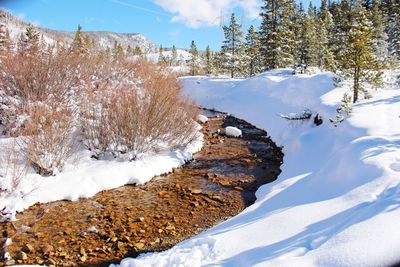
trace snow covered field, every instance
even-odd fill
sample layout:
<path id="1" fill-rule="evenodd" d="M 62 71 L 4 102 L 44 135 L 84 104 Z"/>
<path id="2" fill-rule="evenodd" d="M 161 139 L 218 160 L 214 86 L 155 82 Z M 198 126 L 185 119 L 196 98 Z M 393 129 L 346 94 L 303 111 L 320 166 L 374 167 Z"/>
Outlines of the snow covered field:
<path id="1" fill-rule="evenodd" d="M 91 158 L 91 152 L 83 149 L 67 162 L 62 172 L 50 177 L 44 177 L 35 173 L 33 169 L 24 170 L 24 161 L 19 162 L 15 165 L 9 165 L 7 147 L 15 143 L 14 138 L 0 138 L 0 172 L 1 184 L 7 188 L 8 184 L 14 176 L 20 174 L 24 176 L 16 191 L 11 194 L 3 194 L 0 198 L 0 209 L 5 214 L 9 214 L 5 218 L 15 219 L 15 213 L 21 211 L 38 202 L 43 203 L 60 200 L 70 200 L 74 201 L 83 198 L 91 197 L 101 191 L 116 188 L 128 184 L 144 184 L 150 180 L 155 176 L 172 171 L 173 168 L 177 168 L 192 158 L 192 154 L 199 151 L 202 147 L 203 143 L 203 137 L 201 133 L 198 133 L 197 139 L 193 142 L 185 149 L 180 149 L 172 152 L 166 151 L 155 154 L 148 153 L 143 155 L 138 159 L 132 162 L 121 159 L 106 159 L 98 160 Z"/>
<path id="2" fill-rule="evenodd" d="M 285 155 L 282 173 L 275 182 L 262 186 L 257 193 L 257 202 L 237 216 L 189 240 L 183 242 L 166 252 L 143 255 L 137 259 L 126 259 L 121 262 L 122 266 L 314 266 L 384 266 L 400 261 L 400 86 L 394 83 L 385 85 L 384 89 L 373 93 L 373 99 L 362 101 L 354 106 L 352 116 L 335 128 L 328 120 L 336 116 L 336 110 L 347 87 L 335 88 L 330 73 L 311 75 L 292 75 L 289 70 L 279 70 L 262 74 L 246 80 L 214 79 L 203 77 L 190 77 L 182 78 L 186 93 L 192 96 L 202 106 L 228 112 L 265 129 L 279 145 L 283 145 Z M 299 114 L 306 109 L 319 114 L 325 122 L 316 128 L 312 122 L 287 121 L 279 115 Z"/>

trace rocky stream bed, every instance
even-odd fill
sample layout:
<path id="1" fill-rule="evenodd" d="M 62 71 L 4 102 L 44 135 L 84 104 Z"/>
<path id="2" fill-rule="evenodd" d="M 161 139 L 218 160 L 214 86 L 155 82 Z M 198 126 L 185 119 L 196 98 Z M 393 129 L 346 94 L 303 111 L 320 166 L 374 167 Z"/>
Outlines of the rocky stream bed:
<path id="1" fill-rule="evenodd" d="M 283 156 L 281 149 L 274 144 L 264 131 L 257 128 L 242 120 L 226 115 L 212 116 L 203 126 L 205 144 L 202 150 L 196 154 L 191 162 L 169 174 L 153 178 L 150 182 L 144 185 L 129 185 L 99 193 L 92 198 L 84 199 L 75 202 L 61 201 L 45 204 L 37 204 L 17 216 L 17 221 L 2 223 L 3 238 L 12 238 L 12 243 L 4 249 L 13 259 L 0 262 L 0 266 L 15 264 L 38 264 L 64 266 L 106 266 L 111 263 L 118 262 L 125 257 L 135 257 L 145 252 L 166 250 L 179 242 L 199 233 L 239 213 L 255 201 L 255 192 L 262 185 L 275 180 L 279 174 Z M 242 130 L 243 138 L 233 138 L 225 136 L 223 129 L 227 126 L 235 126 Z"/>

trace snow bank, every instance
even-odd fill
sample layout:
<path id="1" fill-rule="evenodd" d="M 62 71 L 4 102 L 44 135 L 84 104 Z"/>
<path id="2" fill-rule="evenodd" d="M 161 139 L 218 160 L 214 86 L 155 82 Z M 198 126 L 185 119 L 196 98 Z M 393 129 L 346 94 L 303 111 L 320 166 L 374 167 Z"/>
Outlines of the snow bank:
<path id="1" fill-rule="evenodd" d="M 227 136 L 236 137 L 238 137 L 242 136 L 242 131 L 239 129 L 235 127 L 229 126 L 225 128 L 225 132 Z"/>
<path id="2" fill-rule="evenodd" d="M 292 75 L 288 69 L 264 73 L 248 80 L 214 79 L 203 77 L 187 77 L 182 79 L 186 92 L 197 100 L 200 105 L 228 112 L 267 130 L 277 143 L 284 146 L 285 157 L 282 172 L 277 181 L 263 186 L 258 190 L 256 203 L 237 216 L 165 252 L 144 255 L 134 260 L 127 259 L 122 262 L 123 266 L 352 266 L 386 266 L 400 260 L 400 230 L 400 90 L 398 85 L 389 85 L 374 94 L 374 98 L 355 105 L 351 117 L 336 128 L 329 122 L 329 118 L 335 118 L 336 110 L 346 88 L 334 88 L 331 74 L 323 73 L 312 75 Z M 301 113 L 308 108 L 314 115 L 319 114 L 325 122 L 316 128 L 311 121 L 293 121 L 282 118 L 279 114 Z"/>
<path id="3" fill-rule="evenodd" d="M 62 172 L 52 177 L 43 177 L 34 173 L 33 170 L 29 170 L 19 186 L 18 191 L 10 195 L 6 195 L 0 196 L 0 211 L 4 208 L 6 212 L 10 213 L 11 219 L 15 219 L 15 213 L 21 211 L 38 202 L 43 203 L 60 200 L 76 200 L 93 196 L 100 191 L 116 188 L 128 184 L 143 184 L 151 179 L 155 176 L 172 171 L 172 169 L 180 166 L 192 158 L 192 154 L 199 151 L 202 147 L 203 143 L 203 137 L 201 133 L 198 133 L 197 139 L 185 149 L 181 149 L 174 151 L 167 151 L 156 154 L 144 154 L 139 159 L 132 162 L 124 161 L 120 159 L 98 160 L 91 158 L 91 153 L 86 150 L 80 151 L 77 156 L 67 162 Z M 2 184 L 7 183 L 6 179 L 10 179 L 11 177 L 9 169 L 5 160 L 0 160 L 0 177 Z M 0 147 L 4 148 L 15 142 L 13 138 L 0 138 Z M 7 157 L 7 151 L 4 149 L 0 151 L 0 159 Z"/>

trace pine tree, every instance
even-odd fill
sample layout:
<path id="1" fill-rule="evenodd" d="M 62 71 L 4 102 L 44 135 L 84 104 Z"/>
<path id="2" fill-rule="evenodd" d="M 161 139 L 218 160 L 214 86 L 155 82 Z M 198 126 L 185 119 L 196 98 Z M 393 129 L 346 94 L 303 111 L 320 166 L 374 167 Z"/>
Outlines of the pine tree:
<path id="1" fill-rule="evenodd" d="M 11 46 L 11 41 L 10 39 L 8 30 L 4 24 L 0 24 L 0 53 L 4 53 L 9 50 L 10 50 Z"/>
<path id="2" fill-rule="evenodd" d="M 164 49 L 162 45 L 160 45 L 159 50 L 158 63 L 164 66 L 168 65 L 167 64 L 167 59 L 164 54 Z"/>
<path id="3" fill-rule="evenodd" d="M 232 13 L 229 25 L 227 26 L 223 26 L 224 35 L 225 39 L 223 42 L 222 49 L 221 49 L 223 57 L 224 69 L 230 73 L 232 78 L 243 69 L 243 33 L 241 29 L 242 26 L 237 22 L 236 17 L 234 13 Z"/>
<path id="4" fill-rule="evenodd" d="M 115 60 L 119 60 L 124 57 L 124 50 L 122 46 L 119 42 L 115 41 L 114 44 L 113 50 L 112 51 L 113 57 Z"/>
<path id="5" fill-rule="evenodd" d="M 385 13 L 387 29 L 386 29 L 388 37 L 389 49 L 390 54 L 400 60 L 400 2 L 397 0 L 385 0 L 382 5 Z"/>
<path id="6" fill-rule="evenodd" d="M 352 14 L 350 4 L 347 0 L 342 0 L 340 3 L 333 5 L 332 9 L 333 21 L 332 34 L 331 32 L 330 44 L 329 44 L 332 52 L 335 56 L 335 70 L 341 69 L 340 62 L 343 62 L 348 53 L 347 49 L 348 49 L 349 40 L 349 36 L 350 30 L 352 26 Z"/>
<path id="7" fill-rule="evenodd" d="M 380 78 L 382 66 L 376 55 L 376 48 L 373 36 L 373 25 L 369 18 L 368 12 L 360 3 L 356 2 L 356 4 L 352 11 L 352 18 L 353 18 L 348 40 L 347 48 L 344 55 L 341 59 L 341 65 L 343 66 L 344 74 L 352 78 L 353 80 L 353 103 L 357 102 L 359 97 L 359 93 L 362 92 L 368 96 L 368 94 L 362 86 L 363 82 L 366 82 L 378 84 L 380 82 Z"/>
<path id="8" fill-rule="evenodd" d="M 373 32 L 372 34 L 375 41 L 375 48 L 377 51 L 377 55 L 379 59 L 383 61 L 387 56 L 388 54 L 387 34 L 385 32 L 385 26 L 383 20 L 383 16 L 379 6 L 379 2 L 378 0 L 374 0 L 372 5 L 371 20 L 373 24 Z"/>
<path id="9" fill-rule="evenodd" d="M 175 66 L 178 64 L 178 53 L 176 48 L 174 44 L 171 51 L 171 56 L 170 65 Z"/>
<path id="10" fill-rule="evenodd" d="M 32 55 L 39 51 L 40 49 L 40 34 L 32 24 L 28 24 L 26 28 L 24 33 L 21 33 L 18 43 L 18 47 L 20 52 L 26 52 Z"/>
<path id="11" fill-rule="evenodd" d="M 247 73 L 249 76 L 253 76 L 258 73 L 260 72 L 260 59 L 259 55 L 260 51 L 260 45 L 259 41 L 258 36 L 253 25 L 252 24 L 249 28 L 248 32 L 245 39 L 246 41 L 245 46 L 246 50 L 247 64 Z"/>
<path id="12" fill-rule="evenodd" d="M 191 57 L 189 61 L 189 62 L 191 69 L 191 75 L 193 76 L 197 74 L 199 66 L 198 60 L 199 58 L 199 53 L 196 45 L 194 41 L 192 41 L 191 44 L 190 51 Z"/>
<path id="13" fill-rule="evenodd" d="M 126 54 L 128 57 L 132 56 L 133 52 L 131 45 L 128 45 L 127 49 L 126 50 Z"/>
<path id="14" fill-rule="evenodd" d="M 204 72 L 208 75 L 210 75 L 212 74 L 214 70 L 213 53 L 210 48 L 211 47 L 207 46 L 203 55 L 204 68 Z"/>
<path id="15" fill-rule="evenodd" d="M 143 54 L 142 49 L 138 46 L 137 45 L 134 49 L 134 55 L 138 56 L 142 56 Z"/>
<path id="16" fill-rule="evenodd" d="M 85 49 L 84 38 L 81 25 L 78 25 L 77 31 L 75 32 L 75 36 L 71 46 L 71 48 L 74 53 L 81 54 L 85 53 Z"/>
<path id="17" fill-rule="evenodd" d="M 321 8 L 319 14 L 315 21 L 316 41 L 316 48 L 315 52 L 316 60 L 316 64 L 319 68 L 327 70 L 335 70 L 335 59 L 331 48 L 330 41 L 330 36 L 332 35 L 333 23 L 332 15 L 329 10 L 326 0 L 322 0 L 321 4 Z"/>
<path id="18" fill-rule="evenodd" d="M 272 69 L 280 67 L 285 67 L 294 63 L 294 59 L 295 37 L 293 21 L 295 6 L 294 0 L 263 0 L 262 11 L 260 15 L 262 19 L 260 30 L 261 55 L 263 58 L 264 69 Z"/>

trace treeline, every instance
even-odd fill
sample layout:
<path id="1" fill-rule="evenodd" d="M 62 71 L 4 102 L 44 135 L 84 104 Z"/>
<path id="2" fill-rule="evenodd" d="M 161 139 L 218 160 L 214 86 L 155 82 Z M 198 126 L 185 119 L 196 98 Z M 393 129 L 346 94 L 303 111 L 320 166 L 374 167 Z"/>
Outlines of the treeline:
<path id="1" fill-rule="evenodd" d="M 305 73 L 312 67 L 335 72 L 342 77 L 349 77 L 353 79 L 354 94 L 352 98 L 353 102 L 357 101 L 359 93 L 363 91 L 362 83 L 366 82 L 376 84 L 381 83 L 381 70 L 397 63 L 400 58 L 400 2 L 396 0 L 346 0 L 329 2 L 322 0 L 320 8 L 316 8 L 311 2 L 307 8 L 293 0 L 263 0 L 261 15 L 261 26 L 257 29 L 251 25 L 246 34 L 233 13 L 229 24 L 223 27 L 225 39 L 219 52 L 213 52 L 206 50 L 203 56 L 207 71 L 213 73 L 227 73 L 232 77 L 241 76 L 252 76 L 263 71 L 284 67 L 293 67 L 296 72 Z"/>

